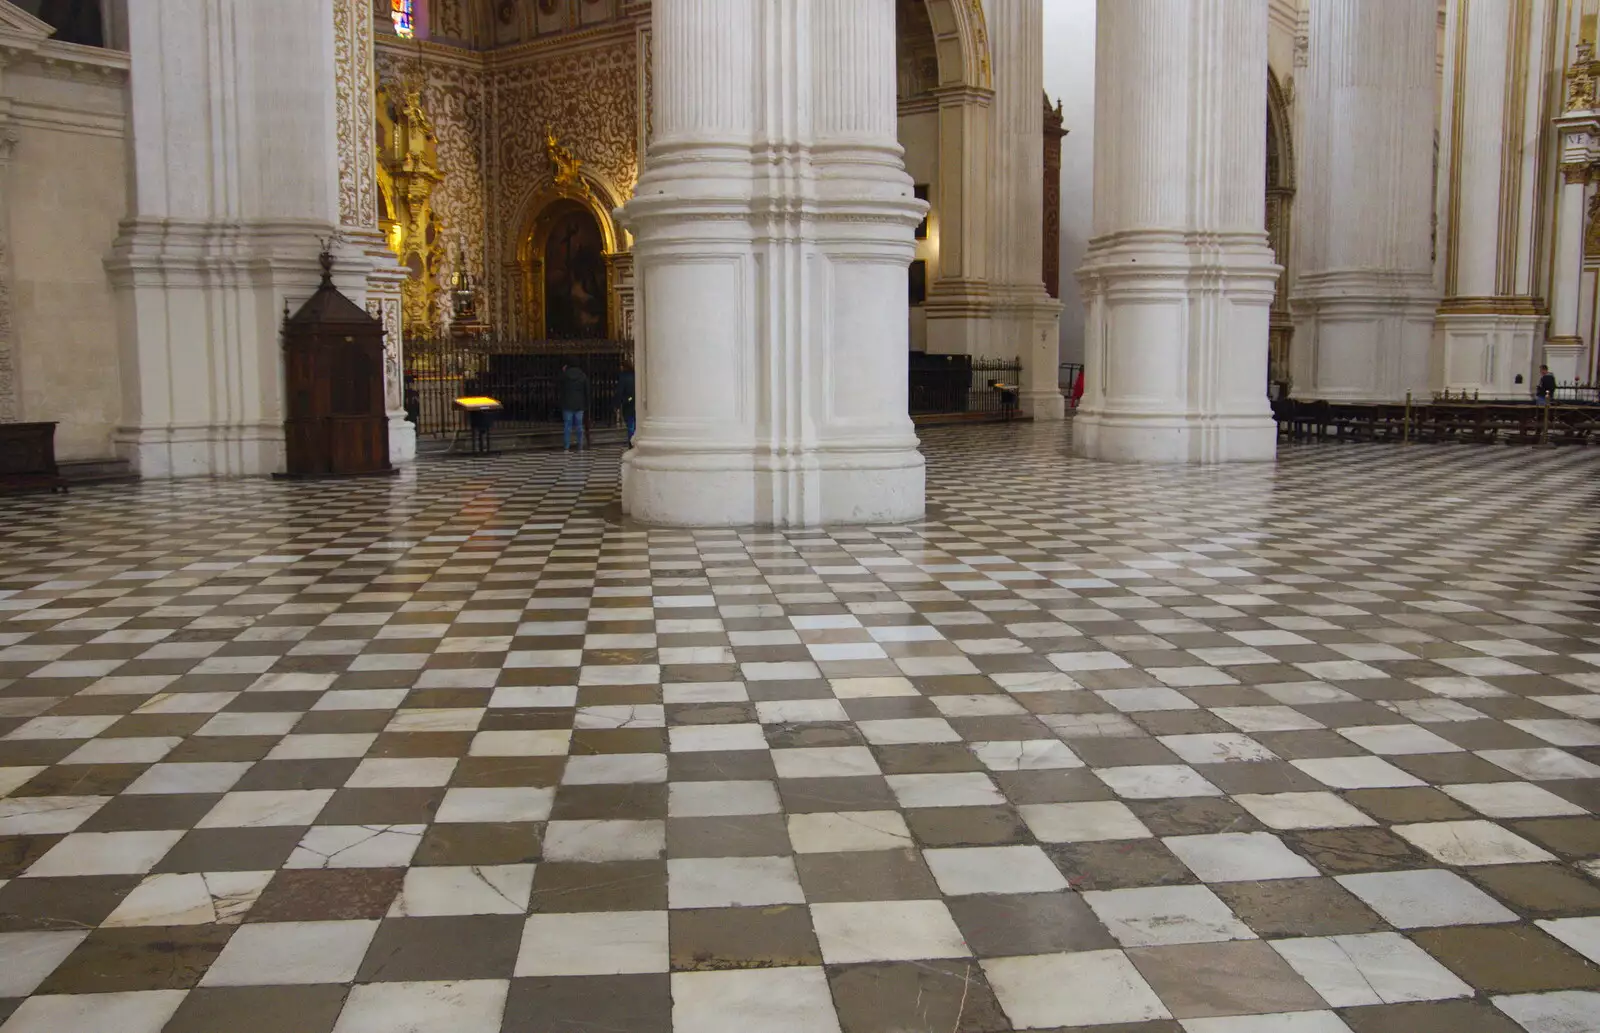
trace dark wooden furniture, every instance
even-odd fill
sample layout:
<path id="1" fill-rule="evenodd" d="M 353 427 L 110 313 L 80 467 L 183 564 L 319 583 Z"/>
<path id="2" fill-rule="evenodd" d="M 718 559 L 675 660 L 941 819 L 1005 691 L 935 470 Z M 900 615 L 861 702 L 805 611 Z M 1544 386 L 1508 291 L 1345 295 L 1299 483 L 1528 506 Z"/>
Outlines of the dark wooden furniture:
<path id="1" fill-rule="evenodd" d="M 286 478 L 394 474 L 389 455 L 384 368 L 384 330 L 381 323 L 335 289 L 331 275 L 332 257 L 324 252 L 322 283 L 309 300 L 284 324 L 286 403 Z"/>
<path id="2" fill-rule="evenodd" d="M 54 453 L 55 422 L 27 422 L 23 423 L 0 423 L 0 492 L 41 490 L 66 491 L 66 482 L 60 475 Z"/>

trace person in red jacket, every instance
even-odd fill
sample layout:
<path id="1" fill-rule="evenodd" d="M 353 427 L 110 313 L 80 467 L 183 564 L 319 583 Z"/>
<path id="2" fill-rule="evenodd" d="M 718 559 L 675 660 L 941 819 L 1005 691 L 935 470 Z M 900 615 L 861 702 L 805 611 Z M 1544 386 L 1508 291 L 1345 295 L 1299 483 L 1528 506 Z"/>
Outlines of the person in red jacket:
<path id="1" fill-rule="evenodd" d="M 1080 368 L 1075 380 L 1071 396 L 1071 405 L 1074 409 L 1078 406 L 1085 390 L 1084 370 Z"/>

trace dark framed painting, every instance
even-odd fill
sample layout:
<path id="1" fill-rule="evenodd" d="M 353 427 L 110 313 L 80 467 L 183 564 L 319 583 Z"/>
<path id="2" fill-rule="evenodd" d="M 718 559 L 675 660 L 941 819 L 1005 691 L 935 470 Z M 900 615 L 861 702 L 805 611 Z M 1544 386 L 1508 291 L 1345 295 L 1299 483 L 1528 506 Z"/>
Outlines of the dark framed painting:
<path id="1" fill-rule="evenodd" d="M 914 260 L 909 267 L 909 302 L 913 307 L 925 303 L 927 290 L 927 273 L 926 260 Z"/>

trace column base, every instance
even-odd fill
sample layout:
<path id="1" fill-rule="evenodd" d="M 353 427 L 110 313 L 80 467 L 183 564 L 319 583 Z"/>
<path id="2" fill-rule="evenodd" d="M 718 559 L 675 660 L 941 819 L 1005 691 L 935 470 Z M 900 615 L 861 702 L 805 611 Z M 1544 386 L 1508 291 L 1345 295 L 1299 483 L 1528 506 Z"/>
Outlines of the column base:
<path id="1" fill-rule="evenodd" d="M 1279 270 L 1262 234 L 1207 235 L 1137 229 L 1095 240 L 1079 272 L 1087 307 L 1085 394 L 1073 422 L 1073 449 L 1081 457 L 1119 462 L 1208 463 L 1264 461 L 1275 457 L 1277 434 L 1265 388 L 1270 307 Z"/>
<path id="2" fill-rule="evenodd" d="M 1429 273 L 1339 272 L 1302 275 L 1292 303 L 1296 327 L 1291 362 L 1295 397 L 1318 400 L 1394 402 L 1428 393 L 1432 378 L 1430 372 L 1438 298 Z"/>
<path id="3" fill-rule="evenodd" d="M 1562 384 L 1587 382 L 1590 365 L 1589 349 L 1580 337 L 1566 338 L 1551 338 L 1543 343 L 1543 361 Z"/>
<path id="4" fill-rule="evenodd" d="M 1187 463 L 1253 462 L 1274 460 L 1276 455 L 1277 429 L 1274 420 L 1250 417 L 1227 419 L 1186 416 L 1120 414 L 1101 412 L 1080 412 L 1073 420 L 1072 436 L 1074 453 L 1080 457 L 1116 462 Z"/>
<path id="5" fill-rule="evenodd" d="M 1546 317 L 1535 314 L 1469 313 L 1441 311 L 1437 318 L 1436 388 L 1454 393 L 1475 391 L 1481 396 L 1526 396 L 1532 392 L 1537 344 L 1541 340 Z"/>
<path id="6" fill-rule="evenodd" d="M 622 507 L 628 516 L 647 523 L 687 527 L 808 527 L 832 524 L 897 523 L 921 520 L 925 514 L 925 471 L 923 457 L 915 449 L 874 452 L 821 452 L 789 456 L 758 455 L 739 452 L 684 452 L 653 449 L 643 441 L 624 455 L 622 470 Z"/>
<path id="7" fill-rule="evenodd" d="M 389 415 L 388 436 L 390 463 L 396 465 L 408 464 L 416 460 L 417 452 L 417 433 L 415 425 L 408 420 L 403 412 L 398 414 L 393 413 Z"/>
<path id="8" fill-rule="evenodd" d="M 284 461 L 284 438 L 282 425 L 257 424 L 155 428 L 120 428 L 113 434 L 113 447 L 117 456 L 127 461 L 143 479 L 178 478 L 204 476 L 267 476 L 282 470 Z"/>

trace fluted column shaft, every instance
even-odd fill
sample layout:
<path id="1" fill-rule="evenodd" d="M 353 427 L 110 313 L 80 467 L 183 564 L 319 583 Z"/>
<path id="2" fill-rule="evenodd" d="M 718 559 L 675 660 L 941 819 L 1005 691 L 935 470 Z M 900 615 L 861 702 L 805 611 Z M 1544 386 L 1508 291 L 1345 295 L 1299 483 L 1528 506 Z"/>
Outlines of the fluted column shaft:
<path id="1" fill-rule="evenodd" d="M 1213 462 L 1272 458 L 1277 438 L 1265 394 L 1269 315 L 1278 271 L 1264 229 L 1265 122 L 1267 75 L 1267 0 L 1100 0 L 1097 8 L 1094 235 L 1079 275 L 1086 299 L 1086 392 L 1074 424 L 1074 446 L 1082 455 L 1109 460 Z"/>
<path id="2" fill-rule="evenodd" d="M 1551 77 L 1540 73 L 1548 57 L 1546 45 L 1560 3 L 1549 0 L 1453 0 L 1448 8 L 1439 188 L 1441 201 L 1439 254 L 1445 296 L 1439 308 L 1432 387 L 1453 391 L 1475 391 L 1481 395 L 1526 394 L 1544 332 L 1545 312 L 1539 296 L 1537 255 L 1540 153 L 1526 142 L 1539 136 Z"/>
<path id="3" fill-rule="evenodd" d="M 904 277 L 924 205 L 915 200 L 896 137 L 893 0 L 657 0 L 653 6 L 655 79 L 659 93 L 655 133 L 635 195 L 622 212 L 635 244 L 641 386 L 639 435 L 624 461 L 624 508 L 639 519 L 677 525 L 796 525 L 914 518 L 923 512 L 923 468 L 906 407 L 908 316 Z"/>
<path id="4" fill-rule="evenodd" d="M 1300 397 L 1360 400 L 1394 399 L 1426 389 L 1437 292 L 1432 274 L 1434 133 L 1437 105 L 1437 0 L 1309 0 L 1308 63 L 1298 95 L 1301 182 L 1296 196 L 1295 229 L 1298 273 L 1294 300 L 1297 323 L 1292 366 L 1295 393 Z"/>
<path id="5" fill-rule="evenodd" d="M 1058 384 L 1060 303 L 1049 296 L 1043 282 L 1043 13 L 1043 0 L 989 0 L 986 6 L 995 93 L 991 118 L 990 151 L 994 166 L 991 191 L 991 295 L 994 301 L 992 353 L 1022 358 L 1023 408 L 1037 419 L 1063 419 L 1066 406 Z"/>

